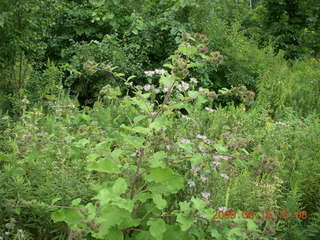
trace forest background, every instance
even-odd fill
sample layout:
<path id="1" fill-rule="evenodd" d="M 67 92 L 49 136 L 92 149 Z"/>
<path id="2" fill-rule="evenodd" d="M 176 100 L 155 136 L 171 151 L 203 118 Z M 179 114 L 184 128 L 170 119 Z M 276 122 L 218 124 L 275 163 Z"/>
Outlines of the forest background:
<path id="1" fill-rule="evenodd" d="M 319 239 L 320 233 L 320 107 L 320 2 L 315 0 L 32 0 L 0 0 L 0 239 L 141 239 Z M 213 211 L 219 209 L 222 215 L 212 223 Z M 265 218 L 264 212 L 272 208 L 272 218 Z M 251 219 L 248 211 L 257 215 Z M 234 216 L 244 216 L 237 220 Z"/>

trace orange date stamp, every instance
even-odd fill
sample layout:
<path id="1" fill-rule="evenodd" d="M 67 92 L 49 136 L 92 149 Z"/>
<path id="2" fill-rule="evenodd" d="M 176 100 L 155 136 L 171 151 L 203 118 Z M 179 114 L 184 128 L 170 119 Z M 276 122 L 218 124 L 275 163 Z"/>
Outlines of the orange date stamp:
<path id="1" fill-rule="evenodd" d="M 299 211 L 292 213 L 286 210 L 264 210 L 257 212 L 249 210 L 242 211 L 238 212 L 232 209 L 228 209 L 230 210 L 216 210 L 213 212 L 212 221 L 219 219 L 231 219 L 229 220 L 238 219 L 254 219 L 258 217 L 259 218 L 267 220 L 278 219 L 286 219 L 294 218 L 304 220 L 308 218 L 308 216 L 307 211 Z"/>

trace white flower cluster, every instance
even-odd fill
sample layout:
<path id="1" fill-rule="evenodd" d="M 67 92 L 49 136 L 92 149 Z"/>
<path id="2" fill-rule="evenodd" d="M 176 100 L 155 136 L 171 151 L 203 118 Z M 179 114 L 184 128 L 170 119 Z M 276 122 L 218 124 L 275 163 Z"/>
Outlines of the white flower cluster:
<path id="1" fill-rule="evenodd" d="M 186 144 L 192 144 L 192 143 L 189 139 L 185 139 L 183 138 L 179 140 L 181 142 L 179 143 Z"/>
<path id="2" fill-rule="evenodd" d="M 188 90 L 189 88 L 189 84 L 183 81 L 181 81 L 181 83 L 177 85 L 178 90 L 183 92 Z"/>
<path id="3" fill-rule="evenodd" d="M 208 200 L 211 194 L 208 192 L 201 192 L 201 196 L 205 199 Z"/>
<path id="4" fill-rule="evenodd" d="M 205 107 L 205 110 L 212 113 L 213 112 L 215 112 L 215 110 L 211 108 L 207 107 Z"/>
<path id="5" fill-rule="evenodd" d="M 145 74 L 149 76 L 156 75 L 156 74 L 159 75 L 166 73 L 167 71 L 163 69 L 156 69 L 153 71 L 144 71 Z"/>
<path id="6" fill-rule="evenodd" d="M 227 175 L 223 173 L 221 174 L 220 175 L 220 176 L 228 180 L 230 177 Z"/>

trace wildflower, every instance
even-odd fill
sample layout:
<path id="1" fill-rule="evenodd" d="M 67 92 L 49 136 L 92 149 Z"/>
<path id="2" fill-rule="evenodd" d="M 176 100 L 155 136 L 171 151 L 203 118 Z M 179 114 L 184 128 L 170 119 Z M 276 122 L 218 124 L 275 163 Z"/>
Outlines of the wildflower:
<path id="1" fill-rule="evenodd" d="M 157 112 L 153 112 L 151 113 L 152 117 L 155 117 L 157 114 Z"/>
<path id="2" fill-rule="evenodd" d="M 200 180 L 203 182 L 206 182 L 208 179 L 208 177 L 206 176 L 200 176 Z"/>
<path id="3" fill-rule="evenodd" d="M 153 71 L 144 71 L 144 72 L 146 75 L 151 76 L 155 74 L 155 72 Z"/>
<path id="4" fill-rule="evenodd" d="M 195 172 L 197 172 L 201 170 L 201 167 L 199 166 L 195 166 L 197 167 L 192 167 L 192 170 Z"/>
<path id="5" fill-rule="evenodd" d="M 231 178 L 227 175 L 223 173 L 221 174 L 220 175 L 220 176 L 226 179 L 227 179 Z"/>
<path id="6" fill-rule="evenodd" d="M 228 156 L 217 154 L 213 154 L 213 158 L 217 159 L 228 160 L 231 158 Z"/>
<path id="7" fill-rule="evenodd" d="M 195 187 L 195 182 L 190 179 L 188 179 L 188 182 L 187 180 L 189 187 Z"/>
<path id="8" fill-rule="evenodd" d="M 168 92 L 171 91 L 171 88 L 164 88 L 163 90 L 164 92 Z"/>
<path id="9" fill-rule="evenodd" d="M 39 132 L 41 133 L 37 133 L 36 136 L 41 137 L 45 136 L 45 133 Z"/>
<path id="10" fill-rule="evenodd" d="M 169 150 L 171 150 L 171 145 L 166 145 L 166 149 Z"/>
<path id="11" fill-rule="evenodd" d="M 189 84 L 183 81 L 181 81 L 181 84 L 177 85 L 177 87 L 179 90 L 180 91 L 187 91 L 189 88 Z"/>
<path id="12" fill-rule="evenodd" d="M 183 144 L 192 144 L 192 142 L 188 139 L 180 139 L 180 142 Z"/>
<path id="13" fill-rule="evenodd" d="M 208 150 L 206 149 L 202 146 L 198 146 L 199 151 L 203 153 L 208 153 Z"/>
<path id="14" fill-rule="evenodd" d="M 225 207 L 218 207 L 218 211 L 226 211 L 229 210 Z"/>
<path id="15" fill-rule="evenodd" d="M 208 137 L 201 135 L 199 135 L 199 134 L 195 137 L 202 140 L 208 139 L 206 138 Z"/>
<path id="16" fill-rule="evenodd" d="M 188 116 L 184 115 L 181 116 L 181 117 L 188 120 L 192 120 L 192 118 Z"/>
<path id="17" fill-rule="evenodd" d="M 21 99 L 22 103 L 29 104 L 30 103 L 26 97 L 25 96 L 22 100 Z"/>
<path id="18" fill-rule="evenodd" d="M 154 73 L 155 71 L 155 73 L 160 75 L 166 73 L 166 70 L 162 69 L 155 69 Z"/>
<path id="19" fill-rule="evenodd" d="M 217 166 L 221 165 L 221 163 L 217 161 L 215 161 L 211 163 L 216 167 L 219 167 Z"/>
<path id="20" fill-rule="evenodd" d="M 151 85 L 149 84 L 145 84 L 147 85 L 143 85 L 145 86 L 143 87 L 145 91 L 149 91 L 151 89 Z"/>
<path id="21" fill-rule="evenodd" d="M 190 78 L 190 82 L 195 84 L 199 83 L 198 82 L 196 78 Z"/>
<path id="22" fill-rule="evenodd" d="M 160 93 L 160 89 L 159 88 L 155 88 L 154 91 L 156 94 Z"/>
<path id="23" fill-rule="evenodd" d="M 211 194 L 208 192 L 201 192 L 201 196 L 205 199 L 208 200 Z"/>
<path id="24" fill-rule="evenodd" d="M 279 122 L 273 122 L 273 124 L 277 125 L 288 126 L 288 124 L 278 121 Z"/>
<path id="25" fill-rule="evenodd" d="M 210 143 L 211 145 L 212 141 L 208 139 L 205 139 L 204 142 L 209 145 Z"/>
<path id="26" fill-rule="evenodd" d="M 207 107 L 205 107 L 205 110 L 212 113 L 213 112 L 215 112 L 215 110 L 211 108 Z"/>

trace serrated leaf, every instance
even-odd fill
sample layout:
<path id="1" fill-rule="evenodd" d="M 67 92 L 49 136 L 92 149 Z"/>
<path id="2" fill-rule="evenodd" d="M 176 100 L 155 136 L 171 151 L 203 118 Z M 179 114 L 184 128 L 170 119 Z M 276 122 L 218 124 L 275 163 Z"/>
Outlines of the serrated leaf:
<path id="1" fill-rule="evenodd" d="M 115 182 L 112 188 L 113 193 L 114 193 L 118 195 L 122 195 L 120 194 L 125 193 L 128 187 L 127 183 L 126 183 L 125 179 L 121 178 L 118 178 Z"/>
<path id="2" fill-rule="evenodd" d="M 192 197 L 191 200 L 193 204 L 193 207 L 198 210 L 200 210 L 198 211 L 202 210 L 206 208 L 206 203 L 201 199 L 194 197 Z"/>
<path id="3" fill-rule="evenodd" d="M 210 232 L 211 236 L 218 240 L 224 240 L 221 234 L 215 229 L 211 229 Z"/>
<path id="4" fill-rule="evenodd" d="M 133 121 L 134 121 L 135 125 L 136 124 L 143 120 L 147 118 L 147 116 L 145 115 L 140 115 L 136 117 L 135 117 Z"/>
<path id="5" fill-rule="evenodd" d="M 197 91 L 188 91 L 188 96 L 192 98 L 197 98 L 199 94 Z"/>
<path id="6" fill-rule="evenodd" d="M 166 226 L 165 222 L 161 219 L 152 219 L 147 222 L 148 227 L 149 226 L 150 226 L 149 230 L 151 235 L 157 240 L 162 240 L 163 238 L 163 234 L 164 234 L 166 230 Z"/>
<path id="7" fill-rule="evenodd" d="M 53 221 L 58 222 L 63 221 L 70 225 L 75 225 L 81 222 L 83 217 L 80 213 L 79 210 L 73 209 L 60 209 L 52 214 L 51 216 L 53 220 Z"/>
<path id="8" fill-rule="evenodd" d="M 71 203 L 71 206 L 78 206 L 80 204 L 81 200 L 81 198 L 76 198 L 78 199 L 74 199 Z"/>
<path id="9" fill-rule="evenodd" d="M 160 194 L 154 194 L 153 197 L 153 201 L 158 209 L 162 210 L 163 209 L 167 206 L 167 201 L 165 199 L 164 200 Z"/>
<path id="10" fill-rule="evenodd" d="M 100 157 L 100 155 L 96 153 L 92 153 L 88 155 L 87 158 L 88 161 L 93 161 Z"/>
<path id="11" fill-rule="evenodd" d="M 57 202 L 63 198 L 58 197 L 53 199 L 52 198 L 51 205 L 53 205 Z"/>
<path id="12" fill-rule="evenodd" d="M 182 201 L 184 202 L 179 202 L 179 206 L 181 211 L 188 214 L 191 210 L 190 205 L 190 203 L 186 201 Z"/>
<path id="13" fill-rule="evenodd" d="M 178 143 L 177 145 L 181 148 L 185 150 L 185 151 L 190 153 L 194 152 L 194 150 L 192 146 L 188 144 L 186 144 Z"/>
<path id="14" fill-rule="evenodd" d="M 214 145 L 214 146 L 216 150 L 219 154 L 224 154 L 228 152 L 228 148 L 225 146 L 219 143 L 217 144 Z"/>
<path id="15" fill-rule="evenodd" d="M 169 88 L 172 87 L 174 80 L 173 80 L 171 75 L 165 74 L 163 74 L 160 79 L 159 82 L 161 86 L 165 88 Z"/>
<path id="16" fill-rule="evenodd" d="M 258 227 L 253 220 L 249 219 L 247 219 L 247 228 L 249 232 L 260 232 L 260 229 L 259 231 Z"/>
<path id="17" fill-rule="evenodd" d="M 183 214 L 177 214 L 177 222 L 181 224 L 180 225 L 182 231 L 186 231 L 190 228 L 193 223 L 193 219 L 192 216 L 190 216 Z"/>
<path id="18" fill-rule="evenodd" d="M 87 139 L 82 139 L 75 143 L 76 146 L 78 146 L 82 147 L 91 142 Z"/>
<path id="19" fill-rule="evenodd" d="M 152 194 L 150 193 L 145 193 L 141 192 L 137 194 L 134 199 L 136 201 L 141 201 L 139 202 L 143 203 L 149 199 L 153 198 L 152 197 Z"/>
<path id="20" fill-rule="evenodd" d="M 152 168 L 156 168 L 161 167 L 159 168 L 164 168 L 166 167 L 164 162 L 162 160 L 166 157 L 167 157 L 166 153 L 162 151 L 155 153 L 150 161 L 149 161 L 151 169 Z"/>
<path id="21" fill-rule="evenodd" d="M 190 160 L 191 164 L 192 167 L 197 166 L 198 166 L 203 162 L 203 158 L 201 154 L 196 154 L 192 156 Z"/>
<path id="22" fill-rule="evenodd" d="M 130 199 L 126 199 L 118 197 L 118 198 L 111 199 L 114 201 L 112 201 L 112 205 L 117 206 L 122 209 L 124 209 L 130 212 L 132 212 L 134 205 L 134 201 Z"/>
<path id="23" fill-rule="evenodd" d="M 112 173 L 120 173 L 120 170 L 117 163 L 113 160 L 112 159 L 102 158 L 104 159 L 99 159 L 99 160 L 95 162 L 89 163 L 87 168 L 89 171 L 93 171 L 94 170 L 99 172 Z"/>
<path id="24" fill-rule="evenodd" d="M 173 69 L 173 65 L 168 63 L 167 63 L 163 65 L 163 67 L 171 69 Z"/>
<path id="25" fill-rule="evenodd" d="M 179 175 L 179 174 L 175 173 L 172 169 L 168 168 L 152 168 L 154 169 L 150 169 L 149 175 L 145 176 L 146 181 L 154 182 L 157 184 L 151 184 L 150 189 L 152 191 L 156 193 L 160 193 L 161 191 L 164 193 L 175 193 L 182 189 L 184 185 L 184 178 Z"/>

